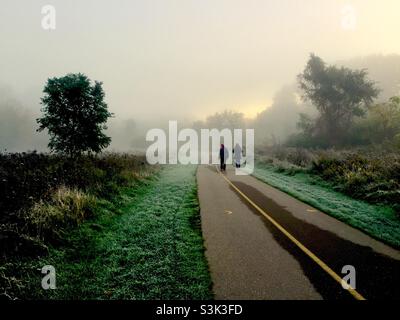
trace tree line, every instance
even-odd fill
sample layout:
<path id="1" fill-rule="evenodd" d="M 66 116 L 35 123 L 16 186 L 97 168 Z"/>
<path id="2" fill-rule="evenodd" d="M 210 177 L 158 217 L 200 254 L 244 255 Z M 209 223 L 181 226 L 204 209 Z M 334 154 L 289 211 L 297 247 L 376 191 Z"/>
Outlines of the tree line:
<path id="1" fill-rule="evenodd" d="M 312 104 L 317 112 L 313 114 L 303 112 L 298 114 L 297 133 L 291 135 L 283 143 L 290 146 L 309 147 L 319 147 L 323 148 L 353 146 L 384 143 L 393 146 L 400 147 L 400 96 L 395 96 L 382 103 L 375 102 L 380 92 L 378 84 L 369 78 L 366 69 L 357 70 L 329 65 L 312 53 L 303 71 L 297 77 L 297 84 L 304 102 Z M 105 96 L 101 81 L 92 83 L 87 76 L 80 74 L 69 74 L 63 77 L 48 79 L 44 89 L 44 95 L 41 101 L 43 115 L 38 119 L 39 131 L 47 130 L 50 137 L 49 148 L 53 151 L 66 154 L 72 157 L 85 153 L 98 153 L 109 145 L 112 139 L 104 133 L 108 119 L 113 116 L 104 100 Z M 206 120 L 193 123 L 193 128 L 227 128 L 231 129 L 257 126 L 256 134 L 269 129 L 258 119 L 249 122 L 241 112 L 226 111 L 209 116 Z M 273 135 L 272 143 L 281 144 Z M 296 112 L 285 109 L 285 114 Z M 285 103 L 290 105 L 290 99 Z"/>
<path id="2" fill-rule="evenodd" d="M 312 54 L 303 72 L 297 77 L 303 100 L 311 102 L 318 112 L 316 116 L 312 117 L 305 113 L 299 114 L 298 128 L 300 132 L 289 139 L 288 143 L 297 146 L 339 147 L 344 146 L 365 145 L 373 143 L 391 143 L 397 145 L 400 141 L 400 97 L 392 97 L 386 102 L 375 104 L 374 103 L 380 91 L 376 83 L 368 78 L 367 70 L 352 70 L 348 68 L 328 65 L 319 57 Z"/>

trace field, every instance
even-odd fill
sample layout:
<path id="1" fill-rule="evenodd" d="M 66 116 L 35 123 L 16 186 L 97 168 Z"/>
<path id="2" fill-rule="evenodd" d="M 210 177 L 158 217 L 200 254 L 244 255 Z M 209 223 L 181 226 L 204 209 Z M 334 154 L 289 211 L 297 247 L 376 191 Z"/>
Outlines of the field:
<path id="1" fill-rule="evenodd" d="M 144 164 L 142 156 L 106 155 L 101 159 L 84 159 L 86 165 L 78 167 L 87 169 L 87 176 L 95 182 L 78 187 L 72 184 L 52 187 L 28 204 L 20 204 L 14 216 L 10 208 L 8 216 L 2 216 L 3 228 L 9 230 L 5 242 L 9 250 L 3 250 L 3 262 L 0 271 L 0 282 L 3 296 L 13 299 L 205 299 L 212 298 L 210 278 L 204 252 L 196 190 L 195 167 L 168 167 L 153 169 Z M 41 286 L 41 268 L 46 265 L 55 266 L 57 290 L 43 290 Z M 114 179 L 97 180 L 91 176 L 94 171 L 97 177 L 103 177 L 113 167 Z M 26 157 L 38 157 L 43 161 L 58 162 L 50 156 L 34 154 Z M 2 161 L 4 169 L 6 161 Z M 25 159 L 26 164 L 31 162 Z"/>

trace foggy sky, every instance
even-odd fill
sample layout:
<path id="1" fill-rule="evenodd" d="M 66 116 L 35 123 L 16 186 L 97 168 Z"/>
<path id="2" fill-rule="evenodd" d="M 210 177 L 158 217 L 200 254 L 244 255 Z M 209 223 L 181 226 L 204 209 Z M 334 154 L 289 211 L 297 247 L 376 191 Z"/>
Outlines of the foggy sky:
<path id="1" fill-rule="evenodd" d="M 351 1 L 327 0 L 145 0 L 138 1 L 126 0 L 111 1 L 101 0 L 45 0 L 1 0 L 0 5 L 0 85 L 10 88 L 22 105 L 36 113 L 40 112 L 39 100 L 47 78 L 82 71 L 92 79 L 103 81 L 110 110 L 120 119 L 133 118 L 136 122 L 148 119 L 197 119 L 218 111 L 233 109 L 252 117 L 273 103 L 273 97 L 280 88 L 293 82 L 296 76 L 303 68 L 310 52 L 316 53 L 329 63 L 364 55 L 400 53 L 398 34 L 400 27 L 398 16 L 400 5 L 399 0 L 355 0 Z M 46 4 L 53 4 L 57 11 L 57 30 L 47 32 L 41 28 L 41 7 Z M 342 27 L 343 9 L 346 4 L 352 5 L 356 13 L 355 29 Z"/>

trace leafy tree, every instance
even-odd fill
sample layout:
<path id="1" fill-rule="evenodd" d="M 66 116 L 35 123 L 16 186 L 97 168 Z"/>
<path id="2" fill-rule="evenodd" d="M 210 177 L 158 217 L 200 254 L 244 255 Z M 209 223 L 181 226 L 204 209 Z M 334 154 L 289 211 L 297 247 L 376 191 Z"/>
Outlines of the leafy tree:
<path id="1" fill-rule="evenodd" d="M 235 129 L 244 128 L 245 126 L 245 121 L 244 114 L 242 113 L 235 112 L 230 110 L 226 110 L 221 113 L 216 113 L 212 115 L 207 117 L 206 122 L 206 128 L 212 128 L 223 129 L 227 128 L 232 130 Z"/>
<path id="2" fill-rule="evenodd" d="M 300 113 L 299 116 L 299 120 L 297 124 L 298 129 L 300 129 L 306 136 L 310 136 L 311 138 L 314 128 L 314 124 L 313 120 L 309 115 L 304 113 Z"/>
<path id="3" fill-rule="evenodd" d="M 371 140 L 379 142 L 386 140 L 391 140 L 396 134 L 400 133 L 400 97 L 391 97 L 388 102 L 383 103 L 375 105 L 371 108 L 369 113 L 368 122 L 372 135 Z"/>
<path id="4" fill-rule="evenodd" d="M 193 127 L 197 130 L 209 128 L 207 129 L 220 129 L 218 130 L 227 129 L 232 129 L 230 130 L 239 129 L 244 129 L 246 126 L 246 120 L 243 113 L 240 113 L 229 110 L 225 110 L 225 111 L 208 116 L 205 121 L 200 120 L 193 123 Z"/>
<path id="5" fill-rule="evenodd" d="M 69 74 L 63 77 L 48 79 L 47 83 L 44 89 L 44 97 L 41 99 L 43 116 L 36 120 L 40 126 L 37 131 L 48 130 L 50 137 L 49 148 L 53 151 L 66 153 L 72 156 L 80 155 L 84 152 L 99 152 L 110 144 L 111 138 L 104 134 L 103 130 L 107 129 L 106 122 L 113 115 L 108 111 L 108 107 L 104 100 L 105 94 L 102 87 L 102 83 L 97 81 L 92 85 L 91 81 L 84 75 L 80 74 Z"/>
<path id="6" fill-rule="evenodd" d="M 380 91 L 375 87 L 375 83 L 367 79 L 367 74 L 366 70 L 353 70 L 343 67 L 339 68 L 335 66 L 327 66 L 321 58 L 312 54 L 302 74 L 298 75 L 299 88 L 303 91 L 303 99 L 314 104 L 319 112 L 319 116 L 316 120 L 314 129 L 316 134 L 323 138 L 331 145 L 336 145 L 343 142 L 352 124 L 353 118 L 365 115 L 366 110 L 377 96 Z"/>
<path id="7" fill-rule="evenodd" d="M 396 135 L 395 136 L 393 140 L 395 147 L 400 150 L 400 133 Z"/>

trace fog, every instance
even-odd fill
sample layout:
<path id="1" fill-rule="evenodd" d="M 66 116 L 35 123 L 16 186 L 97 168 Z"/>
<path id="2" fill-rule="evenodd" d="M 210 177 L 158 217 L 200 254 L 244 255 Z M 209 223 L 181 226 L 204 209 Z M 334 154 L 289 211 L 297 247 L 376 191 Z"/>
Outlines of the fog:
<path id="1" fill-rule="evenodd" d="M 103 82 L 109 110 L 116 115 L 109 123 L 108 133 L 114 138 L 109 150 L 143 149 L 146 130 L 155 127 L 166 127 L 169 120 L 177 120 L 182 127 L 205 121 L 208 116 L 228 110 L 242 114 L 247 126 L 255 127 L 257 141 L 280 142 L 295 131 L 299 112 L 312 113 L 314 108 L 300 101 L 295 76 L 302 71 L 312 51 L 329 63 L 368 69 L 370 76 L 382 89 L 380 99 L 384 100 L 400 92 L 400 43 L 398 39 L 400 2 L 393 0 L 364 0 L 343 1 L 337 0 L 270 0 L 217 0 L 152 0 L 142 1 L 122 0 L 115 2 L 100 0 L 41 1 L 37 0 L 23 1 L 2 0 L 0 14 L 0 150 L 19 151 L 36 149 L 45 150 L 47 135 L 36 133 L 36 119 L 40 114 L 40 99 L 46 79 L 80 71 L 92 79 Z M 56 8 L 56 30 L 44 30 L 41 26 L 41 7 L 49 3 Z M 351 9 L 349 21 L 349 4 Z"/>

